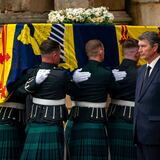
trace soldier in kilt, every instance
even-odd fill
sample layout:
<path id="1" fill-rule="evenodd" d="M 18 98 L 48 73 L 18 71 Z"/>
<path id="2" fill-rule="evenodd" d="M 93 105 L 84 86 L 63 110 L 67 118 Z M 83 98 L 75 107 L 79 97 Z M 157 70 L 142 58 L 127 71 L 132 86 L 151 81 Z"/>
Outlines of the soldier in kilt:
<path id="1" fill-rule="evenodd" d="M 25 130 L 24 132 L 25 126 L 25 110 L 24 106 L 27 93 L 23 90 L 23 92 L 20 88 L 21 85 L 25 83 L 28 78 L 24 72 L 24 76 L 13 83 L 10 83 L 7 87 L 8 92 L 11 93 L 8 97 L 7 101 L 1 104 L 0 105 L 0 159 L 3 160 L 16 160 L 20 159 L 25 139 Z"/>
<path id="2" fill-rule="evenodd" d="M 68 72 L 57 67 L 60 61 L 60 46 L 58 42 L 51 40 L 45 40 L 40 46 L 42 62 L 38 69 L 35 75 L 35 71 L 30 79 L 26 82 L 25 89 L 27 92 L 31 94 L 33 98 L 32 103 L 30 107 L 28 121 L 26 128 L 26 135 L 27 135 L 22 155 L 21 156 L 21 160 L 62 160 L 65 158 L 64 155 L 65 142 L 64 141 L 64 123 L 67 119 L 67 109 L 65 105 L 65 99 L 66 93 L 70 94 L 70 90 L 74 85 L 71 80 Z"/>
<path id="3" fill-rule="evenodd" d="M 23 119 L 24 111 L 24 104 L 19 101 L 12 101 L 8 100 L 8 101 L 2 104 L 0 104 L 0 159 L 3 160 L 18 160 L 20 157 L 22 150 L 25 138 L 24 129 Z"/>
<path id="4" fill-rule="evenodd" d="M 106 127 L 106 119 L 105 108 L 106 104 L 107 96 L 116 86 L 115 80 L 112 72 L 108 69 L 103 67 L 102 62 L 104 59 L 104 47 L 101 41 L 94 39 L 96 40 L 91 40 L 86 43 L 86 52 L 89 59 L 88 64 L 82 68 L 82 71 L 87 71 L 91 73 L 91 77 L 87 80 L 83 82 L 78 83 L 79 88 L 77 90 L 74 94 L 75 106 L 71 109 L 70 120 L 68 124 L 70 126 L 66 128 L 72 130 L 67 132 L 69 137 L 67 137 L 69 145 L 69 154 L 70 152 L 69 158 L 72 160 L 108 160 L 108 139 Z"/>
<path id="5" fill-rule="evenodd" d="M 133 139 L 133 121 L 135 93 L 136 84 L 137 72 L 137 63 L 139 59 L 138 46 L 138 41 L 134 39 L 130 38 L 129 39 L 125 41 L 122 45 L 123 52 L 124 54 L 124 58 L 122 62 L 118 68 L 119 71 L 126 71 L 127 75 L 124 79 L 116 81 L 120 84 L 120 88 L 117 92 L 116 91 L 112 97 L 111 103 L 108 110 L 108 130 L 110 146 L 111 155 L 111 159 L 114 160 L 136 160 L 136 147 L 134 146 Z"/>
<path id="6" fill-rule="evenodd" d="M 56 67 L 59 63 L 60 59 L 60 46 L 57 42 L 50 40 L 45 40 L 40 46 L 42 61 L 36 73 L 34 71 L 31 77 L 27 82 L 25 86 L 25 90 L 33 96 L 32 105 L 29 109 L 29 115 L 27 124 L 26 129 L 26 135 L 27 135 L 25 143 L 21 157 L 21 160 L 45 160 L 43 159 L 52 160 L 50 159 L 62 160 L 64 155 L 64 132 L 63 123 L 67 118 L 67 110 L 65 104 L 65 96 L 68 88 L 68 83 L 70 80 L 68 75 L 65 71 Z"/>

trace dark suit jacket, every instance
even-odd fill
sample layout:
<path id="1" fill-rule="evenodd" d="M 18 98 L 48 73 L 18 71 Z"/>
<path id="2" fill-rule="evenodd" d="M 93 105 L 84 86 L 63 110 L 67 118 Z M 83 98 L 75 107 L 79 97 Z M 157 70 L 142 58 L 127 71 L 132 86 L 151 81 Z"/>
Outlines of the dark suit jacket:
<path id="1" fill-rule="evenodd" d="M 137 142 L 137 141 L 142 144 L 149 144 L 151 145 L 160 144 L 160 59 L 159 59 L 154 68 L 145 85 L 143 90 L 141 92 L 141 88 L 145 70 L 146 66 L 147 65 L 142 66 L 139 71 L 138 74 L 136 89 L 135 109 L 134 114 L 134 139 L 136 144 Z"/>

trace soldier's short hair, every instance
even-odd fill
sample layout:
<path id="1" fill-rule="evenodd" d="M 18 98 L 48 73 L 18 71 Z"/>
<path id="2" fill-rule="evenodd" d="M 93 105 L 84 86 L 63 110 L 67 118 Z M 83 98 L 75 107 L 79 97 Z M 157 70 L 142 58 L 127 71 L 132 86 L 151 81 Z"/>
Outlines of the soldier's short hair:
<path id="1" fill-rule="evenodd" d="M 44 41 L 43 41 L 40 46 L 41 55 L 43 56 L 44 55 L 52 53 L 53 51 L 57 51 L 60 50 L 60 44 L 57 42 L 53 40 L 48 39 Z"/>
<path id="2" fill-rule="evenodd" d="M 147 40 L 151 46 L 152 48 L 153 46 L 153 45 L 157 43 L 158 45 L 158 47 L 157 52 L 160 53 L 160 36 L 157 32 L 151 31 L 147 31 L 143 33 L 139 36 L 139 40 Z"/>
<path id="3" fill-rule="evenodd" d="M 137 48 L 139 47 L 138 44 L 138 40 L 137 40 L 133 38 L 129 38 L 123 42 L 122 47 L 123 49 L 130 48 L 135 48 L 133 47 Z"/>
<path id="4" fill-rule="evenodd" d="M 87 42 L 85 46 L 85 50 L 88 56 L 94 56 L 98 54 L 99 48 L 104 48 L 103 44 L 100 40 L 96 39 L 91 39 L 93 40 L 90 40 Z"/>

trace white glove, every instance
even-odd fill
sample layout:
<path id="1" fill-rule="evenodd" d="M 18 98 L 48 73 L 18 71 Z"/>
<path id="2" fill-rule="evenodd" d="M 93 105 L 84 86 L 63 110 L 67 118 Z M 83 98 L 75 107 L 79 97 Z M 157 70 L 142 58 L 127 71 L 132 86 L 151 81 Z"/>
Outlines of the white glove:
<path id="1" fill-rule="evenodd" d="M 81 72 L 82 68 L 78 69 L 74 72 L 73 77 L 73 81 L 77 83 L 82 82 L 88 80 L 88 79 L 91 75 L 91 73 L 89 72 Z"/>
<path id="2" fill-rule="evenodd" d="M 123 80 L 126 76 L 127 75 L 126 71 L 120 71 L 117 69 L 113 69 L 112 72 L 114 76 L 116 81 L 118 81 Z"/>
<path id="3" fill-rule="evenodd" d="M 37 73 L 35 81 L 36 81 L 36 84 L 42 84 L 40 83 L 44 82 L 44 80 L 49 76 L 47 75 L 51 72 L 50 71 L 49 69 L 39 69 Z"/>

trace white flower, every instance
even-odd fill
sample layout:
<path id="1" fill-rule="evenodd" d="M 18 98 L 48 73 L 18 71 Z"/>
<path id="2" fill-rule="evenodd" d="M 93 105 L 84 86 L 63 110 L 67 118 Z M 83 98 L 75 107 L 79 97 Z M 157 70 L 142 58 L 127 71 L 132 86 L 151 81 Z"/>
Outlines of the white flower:
<path id="1" fill-rule="evenodd" d="M 112 21 L 114 20 L 114 15 L 112 13 L 108 13 L 109 20 Z"/>
<path id="2" fill-rule="evenodd" d="M 104 7 L 98 7 L 96 8 L 87 8 L 89 9 L 81 8 L 68 8 L 64 10 L 52 11 L 48 14 L 48 22 L 53 23 L 112 23 L 114 19 L 114 18 L 113 14 L 108 11 L 108 8 Z"/>

